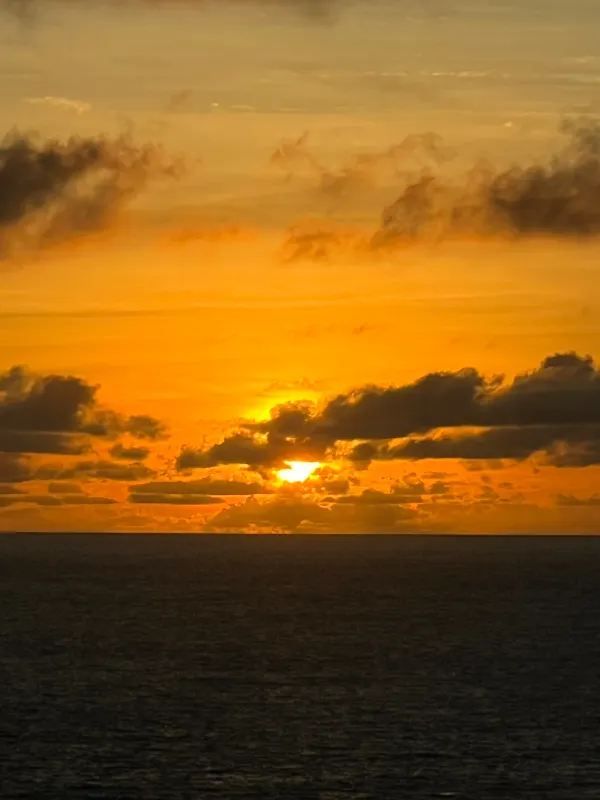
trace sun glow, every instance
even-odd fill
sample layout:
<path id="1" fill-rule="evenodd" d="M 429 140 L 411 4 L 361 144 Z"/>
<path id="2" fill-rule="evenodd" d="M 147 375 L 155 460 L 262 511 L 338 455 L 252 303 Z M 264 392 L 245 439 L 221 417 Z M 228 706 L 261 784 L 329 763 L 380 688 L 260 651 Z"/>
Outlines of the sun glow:
<path id="1" fill-rule="evenodd" d="M 277 473 L 278 478 L 283 482 L 292 483 L 300 483 L 305 481 L 322 465 L 318 462 L 288 461 L 287 468 L 279 470 Z"/>

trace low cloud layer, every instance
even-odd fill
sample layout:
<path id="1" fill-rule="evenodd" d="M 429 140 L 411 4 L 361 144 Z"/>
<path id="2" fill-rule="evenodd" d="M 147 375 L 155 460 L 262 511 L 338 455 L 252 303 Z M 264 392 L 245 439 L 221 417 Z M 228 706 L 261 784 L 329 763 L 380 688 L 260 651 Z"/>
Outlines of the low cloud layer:
<path id="1" fill-rule="evenodd" d="M 167 159 L 161 149 L 153 145 L 137 146 L 126 138 L 72 138 L 63 142 L 56 140 L 40 141 L 29 135 L 10 133 L 0 144 L 0 258 L 31 253 L 78 235 L 103 228 L 127 201 L 144 189 L 150 179 L 160 176 L 175 176 L 179 168 Z"/>
<path id="2" fill-rule="evenodd" d="M 40 453 L 74 455 L 83 453 L 90 448 L 90 443 L 95 438 L 116 438 L 119 434 L 126 433 L 139 439 L 158 439 L 164 434 L 164 427 L 160 421 L 144 415 L 124 416 L 99 404 L 97 397 L 98 388 L 77 377 L 60 375 L 38 375 L 21 366 L 15 366 L 0 375 L 0 452 L 11 453 Z"/>
<path id="3" fill-rule="evenodd" d="M 208 478 L 194 481 L 155 481 L 130 487 L 130 502 L 138 504 L 204 505 L 222 503 L 224 497 L 240 497 L 267 494 L 268 490 L 263 485 L 256 482 L 250 483 L 233 480 L 221 480 Z"/>
<path id="4" fill-rule="evenodd" d="M 546 358 L 536 370 L 516 376 L 509 384 L 500 377 L 487 378 L 474 368 L 428 374 L 411 384 L 387 387 L 368 386 L 335 397 L 318 410 L 306 403 L 292 403 L 274 408 L 270 419 L 264 422 L 248 422 L 243 428 L 212 447 L 196 450 L 187 448 L 180 454 L 178 468 L 210 467 L 222 464 L 243 464 L 258 470 L 278 467 L 288 460 L 320 460 L 338 453 L 351 442 L 350 459 L 365 466 L 372 460 L 443 458 L 483 459 L 500 458 L 520 459 L 544 450 L 549 461 L 557 466 L 581 466 L 599 462 L 600 452 L 600 372 L 591 357 L 568 353 L 559 353 Z"/>

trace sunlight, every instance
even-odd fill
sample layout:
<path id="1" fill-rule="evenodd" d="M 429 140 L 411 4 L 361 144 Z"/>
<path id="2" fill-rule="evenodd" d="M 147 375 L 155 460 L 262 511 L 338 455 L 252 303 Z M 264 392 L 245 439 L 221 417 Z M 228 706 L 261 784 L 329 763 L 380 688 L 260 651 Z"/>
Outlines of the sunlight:
<path id="1" fill-rule="evenodd" d="M 321 466 L 320 462 L 289 461 L 286 468 L 277 471 L 277 476 L 282 482 L 293 483 L 300 483 L 305 481 Z"/>

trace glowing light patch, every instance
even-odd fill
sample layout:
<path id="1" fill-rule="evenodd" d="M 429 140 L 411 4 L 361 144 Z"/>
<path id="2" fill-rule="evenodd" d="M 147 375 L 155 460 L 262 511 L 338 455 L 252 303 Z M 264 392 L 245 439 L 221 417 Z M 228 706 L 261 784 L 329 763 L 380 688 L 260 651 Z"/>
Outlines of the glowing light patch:
<path id="1" fill-rule="evenodd" d="M 318 462 L 289 461 L 286 468 L 278 471 L 277 476 L 282 482 L 293 483 L 300 483 L 305 481 L 322 465 Z"/>

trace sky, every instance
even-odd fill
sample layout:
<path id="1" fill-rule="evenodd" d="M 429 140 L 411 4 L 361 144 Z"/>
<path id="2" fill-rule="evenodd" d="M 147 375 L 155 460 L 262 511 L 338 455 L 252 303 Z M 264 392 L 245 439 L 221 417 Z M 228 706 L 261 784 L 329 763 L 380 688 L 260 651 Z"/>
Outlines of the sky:
<path id="1" fill-rule="evenodd" d="M 600 7 L 595 0 L 368 0 L 0 0 L 0 526 L 3 531 L 366 533 L 597 533 L 600 529 L 600 129 Z"/>

